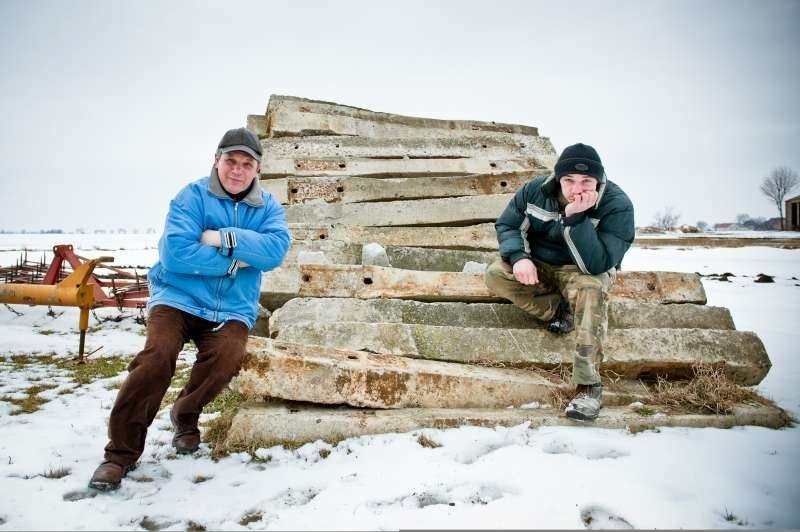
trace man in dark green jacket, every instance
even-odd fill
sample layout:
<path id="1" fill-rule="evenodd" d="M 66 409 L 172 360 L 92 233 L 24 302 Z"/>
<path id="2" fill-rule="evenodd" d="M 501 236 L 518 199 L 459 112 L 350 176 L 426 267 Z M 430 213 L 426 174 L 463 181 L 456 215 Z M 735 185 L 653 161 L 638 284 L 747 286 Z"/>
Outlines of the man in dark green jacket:
<path id="1" fill-rule="evenodd" d="M 536 318 L 548 323 L 548 330 L 561 335 L 575 330 L 576 350 L 573 366 L 573 380 L 576 385 L 576 395 L 564 412 L 569 418 L 592 421 L 598 416 L 602 403 L 602 387 L 599 369 L 603 356 L 603 342 L 607 326 L 607 298 L 624 255 L 633 242 L 635 230 L 632 203 L 619 186 L 607 180 L 603 165 L 595 149 L 585 144 L 576 144 L 566 148 L 559 157 L 552 175 L 534 178 L 518 190 L 495 224 L 501 259 L 489 266 L 486 273 L 486 285 L 496 294 L 509 300 Z"/>

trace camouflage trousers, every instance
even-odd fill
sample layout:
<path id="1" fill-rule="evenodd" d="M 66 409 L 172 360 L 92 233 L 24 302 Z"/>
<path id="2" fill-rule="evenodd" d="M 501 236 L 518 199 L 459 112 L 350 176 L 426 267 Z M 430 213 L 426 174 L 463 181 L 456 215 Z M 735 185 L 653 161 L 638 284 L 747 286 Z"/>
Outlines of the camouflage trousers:
<path id="1" fill-rule="evenodd" d="M 523 285 L 514 278 L 512 267 L 502 260 L 497 260 L 488 267 L 485 276 L 486 285 L 493 293 L 510 301 L 539 320 L 547 322 L 553 318 L 562 298 L 567 300 L 574 315 L 576 350 L 573 363 L 573 383 L 585 385 L 599 383 L 601 379 L 599 372 L 603 357 L 603 342 L 607 334 L 608 308 L 608 293 L 615 281 L 615 270 L 595 275 L 584 274 L 574 265 L 555 266 L 535 260 L 539 281 L 536 285 Z"/>

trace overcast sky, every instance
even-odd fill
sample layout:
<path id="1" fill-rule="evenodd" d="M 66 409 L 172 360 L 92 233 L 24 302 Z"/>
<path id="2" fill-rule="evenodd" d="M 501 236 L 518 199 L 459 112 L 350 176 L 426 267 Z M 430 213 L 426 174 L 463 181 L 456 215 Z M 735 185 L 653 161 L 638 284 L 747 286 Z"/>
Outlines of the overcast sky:
<path id="1" fill-rule="evenodd" d="M 0 183 L 0 229 L 162 227 L 169 199 L 187 182 L 207 174 L 217 142 L 224 130 L 244 125 L 247 114 L 263 113 L 271 93 L 325 100 L 381 111 L 434 118 L 491 120 L 537 126 L 558 151 L 579 140 L 597 147 L 611 180 L 623 186 L 635 204 L 637 225 L 649 224 L 658 210 L 673 205 L 684 223 L 732 221 L 738 213 L 769 217 L 778 212 L 758 191 L 759 180 L 777 165 L 800 167 L 800 1 L 509 1 L 297 2 L 44 1 L 0 0 L 0 160 L 4 161 Z"/>

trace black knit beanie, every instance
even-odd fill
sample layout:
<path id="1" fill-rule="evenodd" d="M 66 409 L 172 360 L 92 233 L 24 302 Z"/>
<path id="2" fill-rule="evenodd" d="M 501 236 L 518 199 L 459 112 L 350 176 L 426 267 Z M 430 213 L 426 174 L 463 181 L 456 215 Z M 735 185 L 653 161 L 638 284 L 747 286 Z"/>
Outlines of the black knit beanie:
<path id="1" fill-rule="evenodd" d="M 581 174 L 588 175 L 602 181 L 604 170 L 601 160 L 596 150 L 591 146 L 581 143 L 569 146 L 564 149 L 557 162 L 554 169 L 556 180 L 567 174 Z"/>

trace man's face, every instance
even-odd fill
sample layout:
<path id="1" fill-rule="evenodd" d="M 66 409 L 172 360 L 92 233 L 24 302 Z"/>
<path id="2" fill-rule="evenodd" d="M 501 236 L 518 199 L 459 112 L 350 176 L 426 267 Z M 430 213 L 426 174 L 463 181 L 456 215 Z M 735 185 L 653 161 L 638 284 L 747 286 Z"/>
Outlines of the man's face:
<path id="1" fill-rule="evenodd" d="M 561 192 L 568 202 L 572 203 L 579 194 L 590 191 L 596 191 L 598 182 L 597 178 L 582 174 L 568 174 L 560 177 Z"/>
<path id="2" fill-rule="evenodd" d="M 237 194 L 249 188 L 259 171 L 259 163 L 249 155 L 244 152 L 238 151 L 232 151 L 215 156 L 215 164 L 221 183 L 225 190 L 232 194 Z"/>

